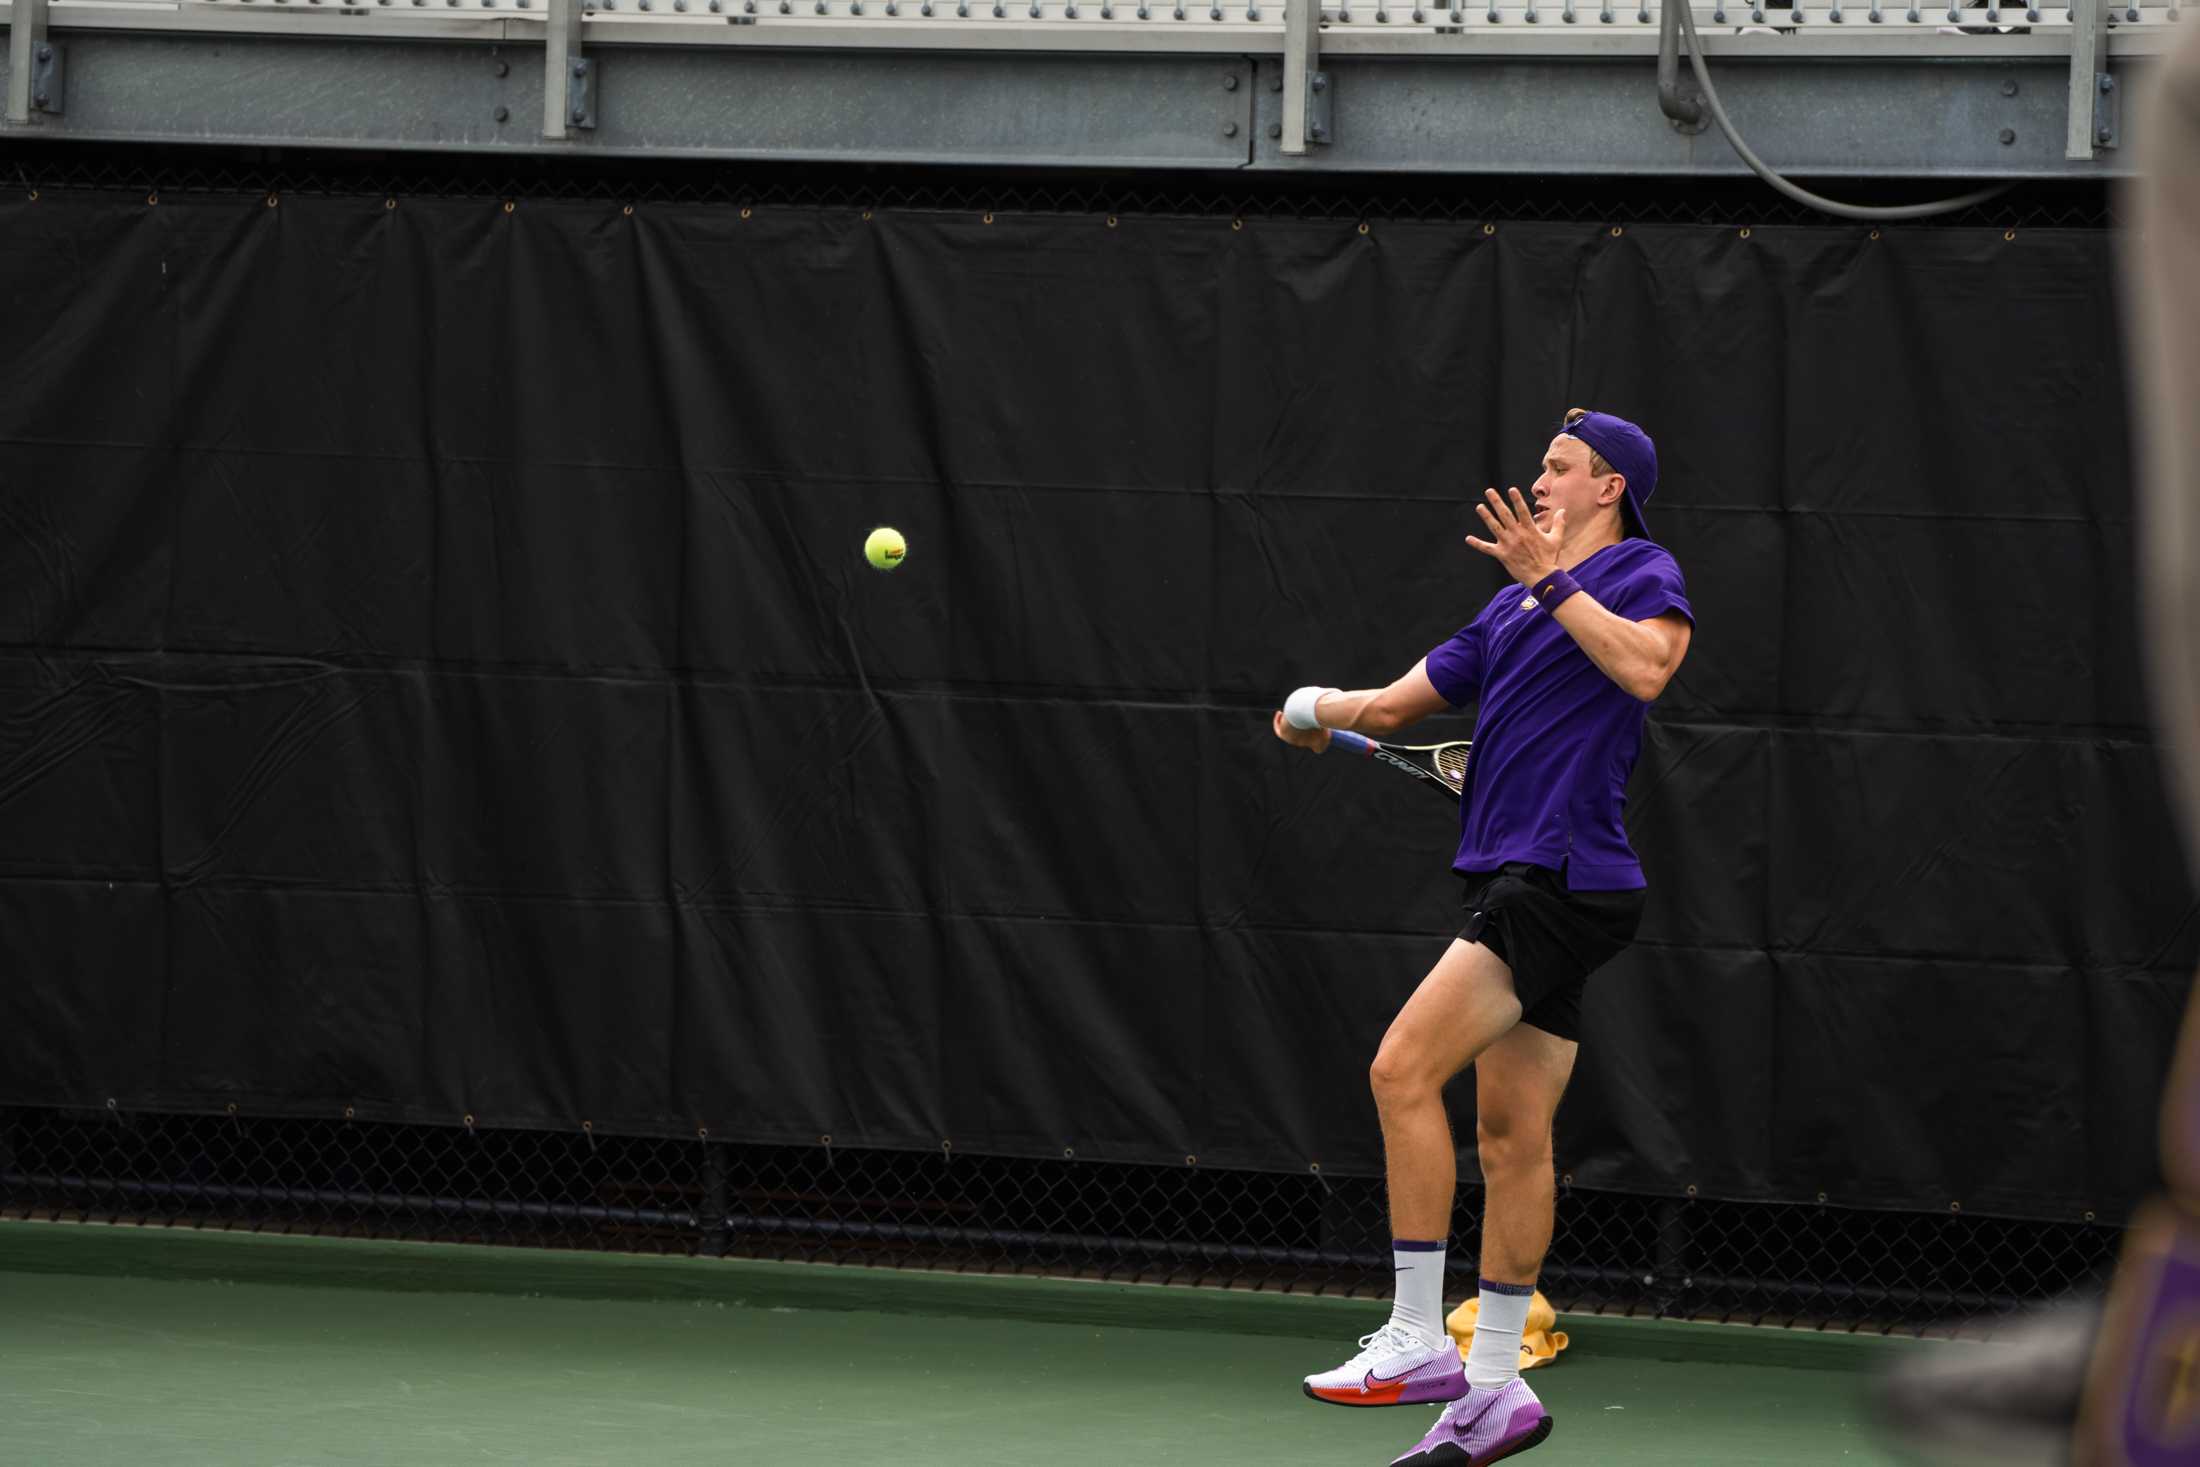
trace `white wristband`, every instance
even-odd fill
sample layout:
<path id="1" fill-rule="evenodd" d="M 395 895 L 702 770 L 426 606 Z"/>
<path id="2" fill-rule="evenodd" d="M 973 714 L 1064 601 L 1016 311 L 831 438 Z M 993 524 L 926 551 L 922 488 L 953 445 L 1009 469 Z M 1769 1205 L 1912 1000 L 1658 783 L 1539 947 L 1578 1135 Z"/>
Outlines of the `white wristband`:
<path id="1" fill-rule="evenodd" d="M 1285 719 L 1292 727 L 1304 730 L 1312 730 L 1322 726 L 1316 714 L 1316 706 L 1321 696 L 1341 691 L 1335 688 L 1308 686 L 1298 689 L 1288 696 L 1283 710 Z"/>

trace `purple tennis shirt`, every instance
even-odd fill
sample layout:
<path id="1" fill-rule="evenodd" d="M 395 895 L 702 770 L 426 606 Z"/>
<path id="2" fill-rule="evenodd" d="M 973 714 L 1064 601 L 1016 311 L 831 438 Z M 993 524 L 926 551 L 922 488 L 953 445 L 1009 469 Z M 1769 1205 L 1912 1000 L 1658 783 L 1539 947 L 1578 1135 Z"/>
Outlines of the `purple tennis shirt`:
<path id="1" fill-rule="evenodd" d="M 1529 862 L 1561 871 L 1570 890 L 1630 890 L 1647 885 L 1624 828 L 1625 789 L 1638 753 L 1648 707 L 1603 674 L 1556 619 L 1536 608 L 1526 589 L 1510 583 L 1469 625 L 1427 654 L 1427 673 L 1435 689 L 1454 707 L 1479 704 L 1462 812 L 1462 836 L 1453 868 L 1463 873 L 1491 871 L 1508 862 Z M 1570 571 L 1575 581 L 1604 608 L 1633 622 L 1675 611 L 1693 621 L 1680 568 L 1668 552 L 1648 539 L 1629 538 L 1598 551 Z"/>

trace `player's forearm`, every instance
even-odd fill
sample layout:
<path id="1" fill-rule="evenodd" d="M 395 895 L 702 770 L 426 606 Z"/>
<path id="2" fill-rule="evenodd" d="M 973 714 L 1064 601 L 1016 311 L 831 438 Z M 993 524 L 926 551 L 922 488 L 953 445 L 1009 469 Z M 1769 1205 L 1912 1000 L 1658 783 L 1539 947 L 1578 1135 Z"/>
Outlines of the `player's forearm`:
<path id="1" fill-rule="evenodd" d="M 1359 690 L 1327 693 L 1316 704 L 1317 717 L 1325 728 L 1350 730 L 1371 736 L 1380 736 L 1394 731 L 1390 719 L 1377 704 L 1382 690 Z"/>
<path id="2" fill-rule="evenodd" d="M 1600 670 L 1622 689 L 1643 702 L 1655 701 L 1672 672 L 1666 665 L 1667 644 L 1648 628 L 1613 613 L 1596 602 L 1585 590 L 1566 597 L 1552 614 Z"/>

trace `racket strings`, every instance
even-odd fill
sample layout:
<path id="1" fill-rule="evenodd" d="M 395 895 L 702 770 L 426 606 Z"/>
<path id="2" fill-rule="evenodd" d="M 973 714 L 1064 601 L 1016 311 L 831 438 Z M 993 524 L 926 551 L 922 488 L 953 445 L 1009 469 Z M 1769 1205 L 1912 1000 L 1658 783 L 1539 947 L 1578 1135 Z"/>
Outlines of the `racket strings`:
<path id="1" fill-rule="evenodd" d="M 1434 760 L 1437 771 L 1444 780 L 1455 788 L 1463 788 L 1470 749 L 1464 745 L 1455 745 L 1442 748 L 1435 753 Z"/>

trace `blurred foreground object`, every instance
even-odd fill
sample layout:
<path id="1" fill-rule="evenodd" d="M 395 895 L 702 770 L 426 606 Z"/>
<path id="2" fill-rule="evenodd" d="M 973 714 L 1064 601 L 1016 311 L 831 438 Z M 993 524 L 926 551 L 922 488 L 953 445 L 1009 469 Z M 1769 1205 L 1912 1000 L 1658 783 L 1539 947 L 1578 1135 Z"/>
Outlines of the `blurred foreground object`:
<path id="1" fill-rule="evenodd" d="M 2189 1001 L 2165 1095 L 2160 1136 L 2168 1195 L 2148 1202 L 2134 1222 L 2106 1306 L 2083 1300 L 2041 1312 L 1992 1346 L 1952 1351 L 1879 1383 L 1876 1401 L 1900 1448 L 1914 1461 L 1938 1464 L 2076 1464 L 2080 1467 L 2200 1467 L 2200 1015 Z M 2169 790 L 2191 868 L 2200 871 L 2200 407 L 2189 390 L 2200 381 L 2200 35 L 2188 34 L 2149 99 L 2151 155 L 2129 192 L 2123 299 L 2134 352 L 2140 475 L 2137 497 L 2142 629 Z"/>
<path id="2" fill-rule="evenodd" d="M 2200 38 L 2188 34 L 2151 100 L 2153 150 L 2131 192 L 2125 300 L 2136 355 L 2141 479 L 2138 498 L 2143 630 L 2168 780 L 2190 864 L 2200 870 L 2200 414 L 2188 389 L 2200 376 Z M 2148 1205 L 2137 1221 L 2119 1266 L 2089 1377 L 2075 1459 L 2083 1467 L 2167 1467 L 2200 1464 L 2200 1017 L 2189 1003 L 2165 1099 L 2161 1130 L 2167 1196 Z"/>

